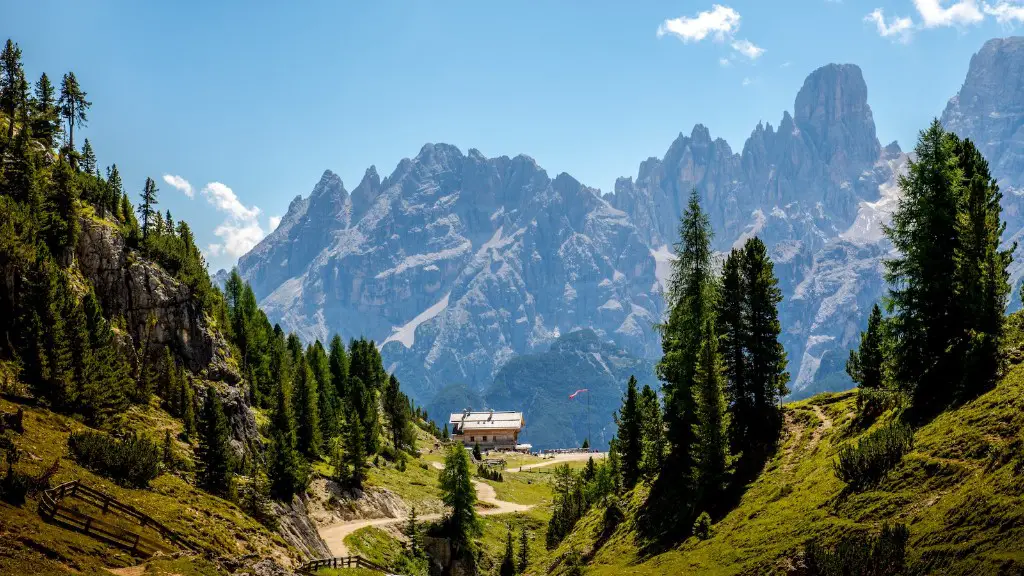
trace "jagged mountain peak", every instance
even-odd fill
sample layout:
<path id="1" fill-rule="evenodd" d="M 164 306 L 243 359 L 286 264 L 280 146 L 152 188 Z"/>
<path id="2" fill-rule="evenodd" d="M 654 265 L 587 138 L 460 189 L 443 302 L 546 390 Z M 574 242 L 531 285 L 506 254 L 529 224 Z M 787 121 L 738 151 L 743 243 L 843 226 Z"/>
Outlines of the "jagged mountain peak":
<path id="1" fill-rule="evenodd" d="M 877 160 L 880 153 L 873 116 L 867 100 L 868 94 L 867 86 L 860 68 L 852 64 L 829 64 L 816 70 L 809 75 L 797 95 L 794 105 L 794 119 L 796 126 L 818 144 L 818 150 L 824 161 L 830 162 L 838 156 L 854 165 L 869 165 Z"/>

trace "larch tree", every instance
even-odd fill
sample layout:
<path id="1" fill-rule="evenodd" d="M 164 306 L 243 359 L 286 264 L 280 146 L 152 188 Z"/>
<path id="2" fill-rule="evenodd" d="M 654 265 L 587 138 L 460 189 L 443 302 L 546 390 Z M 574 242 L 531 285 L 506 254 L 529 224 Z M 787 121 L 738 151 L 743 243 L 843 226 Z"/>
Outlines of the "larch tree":
<path id="1" fill-rule="evenodd" d="M 643 446 L 642 439 L 642 419 L 637 390 L 637 381 L 632 375 L 627 384 L 627 389 L 623 398 L 621 407 L 616 415 L 618 446 L 621 459 L 620 469 L 623 487 L 628 490 L 635 485 L 640 476 Z"/>
<path id="2" fill-rule="evenodd" d="M 884 361 L 883 340 L 883 320 L 881 311 L 879 306 L 875 303 L 869 316 L 867 328 L 861 335 L 858 349 L 850 351 L 846 366 L 846 371 L 853 381 L 861 388 L 876 389 L 881 388 L 883 384 L 883 365 Z"/>
<path id="3" fill-rule="evenodd" d="M 142 218 L 142 235 L 145 242 L 152 230 L 158 210 L 154 207 L 158 204 L 157 194 L 158 190 L 155 181 L 147 176 L 143 191 L 140 195 L 141 201 L 139 208 L 139 214 Z"/>
<path id="4" fill-rule="evenodd" d="M 472 482 L 469 464 L 465 448 L 457 442 L 449 448 L 445 459 L 444 468 L 440 473 L 439 483 L 442 494 L 442 500 L 449 510 L 444 520 L 447 536 L 451 539 L 453 547 L 457 552 L 456 558 L 472 551 L 472 538 L 479 533 L 479 524 L 475 509 L 476 495 Z"/>
<path id="5" fill-rule="evenodd" d="M 67 124 L 68 130 L 67 150 L 71 152 L 75 151 L 74 138 L 74 130 L 76 126 L 85 127 L 87 120 L 87 111 L 93 104 L 86 99 L 87 94 L 81 88 L 73 72 L 68 72 L 63 76 L 58 104 L 61 116 Z"/>

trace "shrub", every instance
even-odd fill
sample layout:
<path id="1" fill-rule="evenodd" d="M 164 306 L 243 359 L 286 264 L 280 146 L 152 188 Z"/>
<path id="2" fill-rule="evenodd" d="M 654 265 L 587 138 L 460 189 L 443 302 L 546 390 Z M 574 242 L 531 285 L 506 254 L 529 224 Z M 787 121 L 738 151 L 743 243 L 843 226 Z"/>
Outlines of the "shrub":
<path id="1" fill-rule="evenodd" d="M 113 480 L 119 484 L 131 487 L 144 487 L 160 473 L 161 448 L 154 442 L 133 432 L 122 438 L 116 438 L 100 432 L 84 431 L 72 433 L 68 439 L 68 445 L 75 460 L 84 467 Z"/>
<path id="2" fill-rule="evenodd" d="M 861 428 L 866 428 L 870 425 L 887 410 L 894 408 L 899 404 L 900 397 L 898 392 L 890 390 L 866 388 L 859 388 L 857 394 L 857 405 L 856 424 Z"/>
<path id="3" fill-rule="evenodd" d="M 869 576 L 896 576 L 904 573 L 906 566 L 905 555 L 909 532 L 905 525 L 900 524 L 892 526 L 885 524 L 877 536 L 863 535 L 856 535 L 843 540 L 833 549 L 826 549 L 814 541 L 807 543 L 804 549 L 805 574 L 809 576 L 844 576 L 850 574 Z"/>
<path id="4" fill-rule="evenodd" d="M 834 464 L 835 475 L 852 489 L 858 491 L 877 484 L 899 463 L 903 456 L 913 448 L 913 430 L 903 423 L 895 422 L 869 433 L 858 441 L 856 446 L 845 446 L 838 452 L 838 459 Z"/>
<path id="5" fill-rule="evenodd" d="M 700 513 L 695 522 L 693 528 L 693 533 L 698 539 L 703 540 L 710 539 L 712 523 L 710 515 L 705 511 Z"/>
<path id="6" fill-rule="evenodd" d="M 492 481 L 499 482 L 503 482 L 503 477 L 502 473 L 496 470 L 493 470 L 483 464 L 478 464 L 477 474 L 478 476 Z"/>

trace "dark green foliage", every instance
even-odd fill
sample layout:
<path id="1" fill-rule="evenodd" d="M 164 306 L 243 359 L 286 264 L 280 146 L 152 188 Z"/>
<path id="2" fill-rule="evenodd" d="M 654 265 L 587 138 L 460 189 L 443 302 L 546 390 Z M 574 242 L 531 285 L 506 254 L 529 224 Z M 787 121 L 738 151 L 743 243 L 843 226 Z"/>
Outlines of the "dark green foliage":
<path id="1" fill-rule="evenodd" d="M 508 529 L 504 556 L 499 568 L 499 576 L 514 576 L 516 573 L 516 568 L 513 544 L 513 540 L 511 524 Z"/>
<path id="2" fill-rule="evenodd" d="M 20 46 L 8 39 L 0 56 L 0 109 L 10 120 L 6 137 L 8 141 L 13 140 L 16 113 L 26 90 L 24 83 L 24 72 L 22 67 Z"/>
<path id="3" fill-rule="evenodd" d="M 629 489 L 635 485 L 640 476 L 641 462 L 643 455 L 642 418 L 637 392 L 637 382 L 635 377 L 631 377 L 627 384 L 627 388 L 622 405 L 616 418 L 618 429 L 617 435 L 618 441 L 617 446 L 621 460 L 620 471 L 624 488 Z"/>
<path id="4" fill-rule="evenodd" d="M 765 244 L 755 236 L 746 242 L 743 249 L 742 273 L 746 304 L 744 308 L 747 340 L 744 347 L 748 357 L 745 379 L 752 396 L 751 417 L 747 427 L 748 441 L 744 443 L 744 448 L 758 463 L 774 450 L 782 427 L 780 400 L 788 391 L 787 385 L 789 378 L 786 355 L 779 338 L 781 331 L 777 308 L 782 299 L 782 294 Z"/>
<path id="5" fill-rule="evenodd" d="M 420 554 L 420 541 L 421 539 L 420 528 L 417 522 L 417 516 L 415 506 L 412 506 L 407 520 L 404 532 L 409 541 L 409 552 L 411 556 L 415 557 Z"/>
<path id="6" fill-rule="evenodd" d="M 81 465 L 122 485 L 130 487 L 145 487 L 160 473 L 161 453 L 160 447 L 154 442 L 143 436 L 131 432 L 122 438 L 116 438 L 101 432 L 83 431 L 72 433 L 68 438 L 68 445 L 73 458 Z"/>
<path id="7" fill-rule="evenodd" d="M 399 381 L 392 375 L 385 384 L 381 399 L 384 413 L 387 416 L 392 444 L 396 450 L 412 449 L 414 444 L 415 436 L 410 419 L 410 400 L 400 389 Z"/>
<path id="8" fill-rule="evenodd" d="M 47 75 L 43 72 L 35 86 L 31 126 L 31 133 L 43 143 L 46 149 L 54 148 L 55 141 L 60 129 L 55 90 Z"/>
<path id="9" fill-rule="evenodd" d="M 461 444 L 456 443 L 449 448 L 445 460 L 444 468 L 440 474 L 439 483 L 443 501 L 450 511 L 443 521 L 444 532 L 451 541 L 455 551 L 454 556 L 459 557 L 470 554 L 473 550 L 472 538 L 481 532 L 475 509 L 476 493 L 472 483 L 466 451 Z"/>
<path id="10" fill-rule="evenodd" d="M 295 415 L 296 429 L 296 446 L 299 451 L 310 458 L 317 457 L 322 443 L 318 405 L 317 381 L 309 365 L 304 358 L 300 358 L 299 364 L 295 367 L 294 382 L 293 410 Z"/>
<path id="11" fill-rule="evenodd" d="M 479 464 L 477 470 L 477 475 L 482 478 L 497 482 L 503 482 L 503 476 L 500 471 L 491 468 L 483 464 Z"/>
<path id="12" fill-rule="evenodd" d="M 619 474 L 607 461 L 598 466 L 591 480 L 586 478 L 587 474 L 573 472 L 566 463 L 554 468 L 552 515 L 549 521 L 546 536 L 546 544 L 549 549 L 557 546 L 570 532 L 592 505 L 604 500 L 613 493 L 615 488 L 613 479 Z"/>
<path id="13" fill-rule="evenodd" d="M 884 359 L 882 325 L 883 320 L 879 306 L 875 303 L 869 316 L 867 330 L 861 334 L 860 344 L 858 350 L 851 350 L 845 369 L 853 381 L 863 388 L 877 389 L 883 385 L 883 363 Z"/>
<path id="14" fill-rule="evenodd" d="M 308 469 L 295 448 L 295 424 L 291 404 L 289 382 L 285 379 L 277 386 L 275 404 L 271 420 L 271 442 L 268 474 L 270 481 L 270 492 L 274 498 L 286 502 L 291 501 L 293 495 L 305 489 L 308 479 Z M 282 357 L 286 354 L 282 341 L 277 348 L 278 355 Z"/>
<path id="15" fill-rule="evenodd" d="M 157 195 L 158 189 L 155 182 L 152 178 L 147 177 L 143 190 L 140 195 L 141 203 L 139 206 L 139 214 L 142 218 L 142 229 L 143 241 L 147 240 L 151 232 L 159 235 L 160 227 L 156 226 L 156 231 L 154 231 L 155 217 L 160 214 L 155 207 L 158 202 Z"/>
<path id="16" fill-rule="evenodd" d="M 365 475 L 367 453 L 365 449 L 365 436 L 362 421 L 357 411 L 351 409 L 347 415 L 344 439 L 344 454 L 345 476 L 348 485 L 357 488 L 361 488 Z"/>
<path id="17" fill-rule="evenodd" d="M 653 478 L 660 470 L 664 456 L 664 426 L 660 402 L 655 391 L 649 385 L 645 385 L 641 391 L 639 403 L 640 407 L 642 446 L 643 452 L 641 460 L 641 474 L 647 478 Z"/>
<path id="18" fill-rule="evenodd" d="M 920 135 L 908 174 L 900 178 L 901 200 L 886 233 L 901 255 L 886 262 L 886 278 L 890 285 L 891 329 L 894 343 L 892 363 L 895 383 L 910 394 L 913 413 L 920 419 L 934 414 L 951 404 L 974 396 L 990 388 L 1000 368 L 999 347 L 1002 336 L 1003 316 L 1009 291 L 1006 268 L 1013 248 L 999 251 L 999 239 L 1004 226 L 1000 220 L 1000 194 L 984 160 L 971 142 L 944 131 L 937 119 Z"/>
<path id="19" fill-rule="evenodd" d="M 215 388 L 209 385 L 206 390 L 199 426 L 199 441 L 197 475 L 197 484 L 212 494 L 225 495 L 232 480 L 234 454 L 230 444 L 230 433 L 223 407 Z"/>
<path id="20" fill-rule="evenodd" d="M 58 104 L 60 115 L 66 123 L 68 128 L 68 138 L 65 149 L 69 155 L 73 155 L 75 149 L 74 142 L 74 130 L 76 126 L 85 126 L 87 121 L 87 111 L 92 103 L 86 100 L 87 94 L 81 88 L 73 72 L 68 72 L 63 76 Z"/>
<path id="21" fill-rule="evenodd" d="M 706 339 L 702 344 L 696 376 L 697 416 L 697 431 L 694 452 L 696 467 L 695 482 L 699 501 L 706 506 L 713 505 L 724 488 L 726 483 L 728 456 L 728 440 L 726 426 L 726 411 L 722 382 L 722 370 L 717 345 L 717 339 L 709 318 L 705 331 Z"/>
<path id="22" fill-rule="evenodd" d="M 9 435 L 0 433 L 0 450 L 3 450 L 3 459 L 6 466 L 6 470 L 3 477 L 0 481 L 0 499 L 14 506 L 20 506 L 25 503 L 25 498 L 30 487 L 31 480 L 28 476 L 14 468 L 21 458 L 21 453 Z"/>
<path id="23" fill-rule="evenodd" d="M 248 482 L 244 486 L 239 497 L 240 507 L 249 515 L 271 530 L 277 530 L 280 525 L 271 505 L 271 498 L 270 483 L 262 466 L 256 466 L 251 472 Z"/>
<path id="24" fill-rule="evenodd" d="M 804 549 L 804 573 L 808 576 L 898 576 L 906 574 L 906 548 L 909 538 L 909 531 L 904 524 L 893 525 L 883 524 L 881 531 L 877 536 L 859 534 L 846 538 L 833 549 L 826 549 L 816 541 L 807 542 Z"/>
<path id="25" fill-rule="evenodd" d="M 449 437 L 450 437 L 448 429 L 447 422 L 446 422 L 443 427 L 442 436 L 442 440 L 448 441 Z"/>
<path id="26" fill-rule="evenodd" d="M 887 473 L 898 465 L 904 454 L 912 450 L 914 437 L 912 428 L 898 421 L 877 429 L 859 439 L 856 446 L 846 445 L 839 450 L 837 461 L 833 464 L 836 477 L 847 484 L 853 491 L 859 491 L 879 483 Z"/>
<path id="27" fill-rule="evenodd" d="M 473 449 L 472 454 L 473 452 L 473 458 L 477 461 L 483 460 L 482 459 L 482 454 L 480 448 L 479 443 L 475 443 Z"/>
<path id="28" fill-rule="evenodd" d="M 693 535 L 697 537 L 698 539 L 703 540 L 709 539 L 711 535 L 712 521 L 710 516 L 705 510 L 698 515 L 693 527 Z"/>
<path id="29" fill-rule="evenodd" d="M 349 363 L 348 356 L 340 335 L 335 334 L 330 342 L 329 351 L 329 365 L 331 378 L 337 397 L 343 399 L 347 397 L 346 389 L 349 376 Z"/>
<path id="30" fill-rule="evenodd" d="M 750 440 L 749 425 L 753 417 L 753 393 L 747 379 L 748 356 L 746 347 L 750 339 L 747 321 L 749 317 L 747 291 L 744 284 L 743 265 L 743 251 L 734 248 L 730 252 L 723 265 L 717 321 L 717 330 L 720 335 L 726 396 L 731 417 L 729 424 L 729 436 L 731 452 L 738 455 L 746 451 Z"/>
<path id="31" fill-rule="evenodd" d="M 519 539 L 519 547 L 517 559 L 517 568 L 519 573 L 525 573 L 528 565 L 529 556 L 528 535 L 524 525 L 521 529 Z"/>

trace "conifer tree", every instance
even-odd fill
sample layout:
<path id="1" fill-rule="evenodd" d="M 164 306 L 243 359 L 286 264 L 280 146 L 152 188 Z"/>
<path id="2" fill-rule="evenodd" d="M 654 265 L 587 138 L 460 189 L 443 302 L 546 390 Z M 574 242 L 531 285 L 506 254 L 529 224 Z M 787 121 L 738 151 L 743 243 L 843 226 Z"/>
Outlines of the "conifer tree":
<path id="1" fill-rule="evenodd" d="M 507 533 L 505 552 L 502 562 L 499 568 L 499 576 L 514 576 L 516 572 L 512 532 L 511 525 L 509 525 Z"/>
<path id="2" fill-rule="evenodd" d="M 95 173 L 96 169 L 96 158 L 95 153 L 87 137 L 84 141 L 81 153 L 80 169 L 87 174 L 91 175 Z"/>
<path id="3" fill-rule="evenodd" d="M 122 411 L 127 404 L 126 394 L 130 381 L 126 361 L 118 351 L 113 332 L 109 324 L 102 314 L 102 310 L 94 292 L 90 290 L 83 298 L 82 306 L 91 354 L 92 363 L 88 377 L 80 382 L 82 409 L 88 423 L 97 423 Z"/>
<path id="4" fill-rule="evenodd" d="M 640 475 L 640 465 L 642 457 L 642 426 L 637 391 L 637 380 L 631 375 L 627 385 L 627 390 L 623 398 L 622 405 L 616 418 L 618 429 L 617 436 L 621 463 L 622 485 L 628 490 L 634 486 Z"/>
<path id="5" fill-rule="evenodd" d="M 208 492 L 221 495 L 226 494 L 231 482 L 233 453 L 230 444 L 230 435 L 227 420 L 220 400 L 214 387 L 209 385 L 206 391 L 200 424 L 197 475 L 197 483 Z"/>
<path id="6" fill-rule="evenodd" d="M 458 557 L 472 550 L 472 537 L 479 533 L 479 525 L 475 509 L 476 493 L 472 483 L 468 458 L 462 444 L 456 443 L 450 447 L 446 456 L 444 468 L 441 472 L 439 482 L 442 493 L 442 500 L 450 511 L 444 520 L 447 535 L 450 539 Z"/>
<path id="7" fill-rule="evenodd" d="M 338 398 L 347 398 L 346 386 L 349 376 L 349 363 L 347 354 L 342 340 L 339 334 L 335 334 L 330 341 L 329 350 L 329 362 L 331 378 L 334 387 Z"/>
<path id="8" fill-rule="evenodd" d="M 747 241 L 743 248 L 743 285 L 746 292 L 745 327 L 747 340 L 744 347 L 748 356 L 748 364 L 745 379 L 751 391 L 752 413 L 747 425 L 747 434 L 750 439 L 744 446 L 754 462 L 760 462 L 775 448 L 782 427 L 781 398 L 788 393 L 789 374 L 786 370 L 787 360 L 785 351 L 779 340 L 781 330 L 777 308 L 783 297 L 766 246 L 759 238 L 755 237 Z"/>
<path id="9" fill-rule="evenodd" d="M 341 411 L 340 400 L 337 396 L 330 371 L 330 362 L 326 352 L 318 339 L 312 345 L 307 348 L 306 359 L 316 380 L 317 400 L 321 439 L 324 444 L 341 433 Z"/>
<path id="10" fill-rule="evenodd" d="M 846 370 L 852 380 L 862 388 L 877 389 L 882 387 L 883 379 L 883 358 L 882 325 L 883 320 L 879 306 L 875 303 L 869 316 L 867 329 L 861 333 L 859 348 L 855 350 L 851 350 L 846 365 Z"/>
<path id="11" fill-rule="evenodd" d="M 20 96 L 23 90 L 22 86 L 24 75 L 21 60 L 21 50 L 17 44 L 8 39 L 0 56 L 0 109 L 6 114 L 10 121 L 8 126 L 7 141 L 14 140 L 14 128 L 17 108 Z"/>
<path id="12" fill-rule="evenodd" d="M 653 478 L 660 471 L 664 455 L 664 441 L 663 420 L 660 403 L 656 393 L 649 385 L 645 385 L 640 394 L 639 401 L 641 421 L 641 434 L 643 451 L 641 461 L 641 474 L 648 478 Z"/>
<path id="13" fill-rule="evenodd" d="M 399 382 L 393 374 L 384 387 L 382 398 L 383 409 L 388 418 L 390 433 L 393 446 L 398 450 L 409 448 L 415 440 L 409 412 L 409 401 L 405 394 L 401 392 Z"/>
<path id="14" fill-rule="evenodd" d="M 283 501 L 291 501 L 294 494 L 304 488 L 307 475 L 304 464 L 295 448 L 295 424 L 291 409 L 289 386 L 288 380 L 282 380 L 276 388 L 275 406 L 271 421 L 272 433 L 269 474 L 271 486 L 270 490 L 274 498 Z"/>
<path id="15" fill-rule="evenodd" d="M 44 72 L 35 85 L 31 131 L 34 137 L 43 142 L 47 149 L 54 149 L 55 140 L 59 132 L 59 119 L 54 86 Z"/>
<path id="16" fill-rule="evenodd" d="M 528 543 L 528 535 L 525 526 L 523 526 L 520 532 L 519 541 L 518 564 L 517 568 L 519 573 L 525 573 L 528 565 L 529 554 Z"/>
<path id="17" fill-rule="evenodd" d="M 195 413 L 195 401 L 191 383 L 183 381 L 180 390 L 180 399 L 182 415 L 183 429 L 183 436 L 186 441 L 191 441 L 197 435 L 197 427 Z"/>
<path id="18" fill-rule="evenodd" d="M 935 119 L 928 129 L 921 133 L 907 174 L 900 177 L 899 184 L 902 194 L 891 225 L 884 230 L 899 254 L 886 262 L 886 279 L 889 283 L 890 323 L 894 343 L 892 364 L 894 381 L 910 393 L 912 405 L 921 416 L 931 414 L 945 406 L 953 396 L 959 380 L 958 369 L 966 343 L 958 325 L 960 321 L 957 288 L 952 280 L 958 277 L 954 255 L 958 248 L 958 210 L 960 171 L 957 165 L 956 144 Z"/>
<path id="19" fill-rule="evenodd" d="M 753 394 L 748 379 L 748 360 L 746 347 L 750 340 L 748 323 L 749 316 L 747 291 L 743 283 L 743 251 L 733 248 L 723 263 L 720 296 L 716 324 L 721 340 L 721 350 L 725 380 L 726 399 L 731 417 L 729 421 L 730 451 L 737 456 L 746 451 L 750 436 L 749 426 L 753 417 Z"/>
<path id="20" fill-rule="evenodd" d="M 295 370 L 293 408 L 297 425 L 296 432 L 296 447 L 300 452 L 308 457 L 312 458 L 317 456 L 322 442 L 319 418 L 317 386 L 316 379 L 308 363 L 302 358 Z"/>
<path id="21" fill-rule="evenodd" d="M 54 167 L 52 174 L 53 184 L 52 193 L 49 197 L 49 202 L 46 226 L 51 253 L 65 264 L 69 262 L 70 249 L 76 244 L 80 230 L 79 222 L 76 208 L 79 195 L 78 187 L 72 170 L 66 162 L 58 161 Z"/>
<path id="22" fill-rule="evenodd" d="M 415 506 L 411 506 L 410 513 L 406 524 L 405 531 L 406 535 L 409 540 L 409 545 L 410 555 L 414 557 L 419 556 L 419 528 L 417 522 L 417 518 Z"/>
<path id="23" fill-rule="evenodd" d="M 68 151 L 74 152 L 74 130 L 76 126 L 85 126 L 87 121 L 87 111 L 92 103 L 86 100 L 87 95 L 81 88 L 73 72 L 66 73 L 62 80 L 60 96 L 58 102 L 60 112 L 68 127 L 68 140 L 66 145 Z"/>
<path id="24" fill-rule="evenodd" d="M 157 215 L 159 214 L 154 207 L 158 203 L 157 196 L 158 189 L 155 182 L 151 178 L 147 177 L 142 193 L 140 195 L 142 202 L 139 207 L 139 213 L 142 218 L 142 237 L 145 242 L 152 230 Z"/>
<path id="25" fill-rule="evenodd" d="M 448 441 L 446 440 L 448 440 L 450 436 L 447 424 L 447 422 L 445 422 L 443 427 L 442 434 L 442 440 Z"/>
<path id="26" fill-rule="evenodd" d="M 362 423 L 357 411 L 350 410 L 346 418 L 344 447 L 345 451 L 345 464 L 348 471 L 348 478 L 350 486 L 361 489 L 365 474 L 366 460 L 365 443 Z"/>
<path id="27" fill-rule="evenodd" d="M 704 331 L 705 339 L 702 344 L 697 372 L 697 439 L 695 447 L 697 466 L 696 478 L 698 493 L 705 508 L 713 504 L 725 486 L 728 457 L 728 442 L 726 426 L 726 410 L 723 392 L 721 360 L 718 353 L 717 338 L 710 318 Z"/>
<path id="28" fill-rule="evenodd" d="M 711 246 L 712 232 L 709 219 L 701 206 L 697 191 L 693 190 L 680 224 L 679 241 L 675 247 L 676 258 L 672 263 L 672 270 L 667 293 L 668 319 L 661 327 L 664 356 L 658 365 L 658 374 L 662 381 L 665 398 L 665 416 L 668 451 L 663 469 L 652 489 L 652 497 L 648 499 L 647 510 L 651 513 L 647 527 L 664 535 L 690 523 L 693 486 L 694 455 L 692 451 L 695 441 L 696 404 L 694 398 L 694 382 L 699 353 L 708 317 L 714 312 L 715 289 L 711 266 Z"/>

